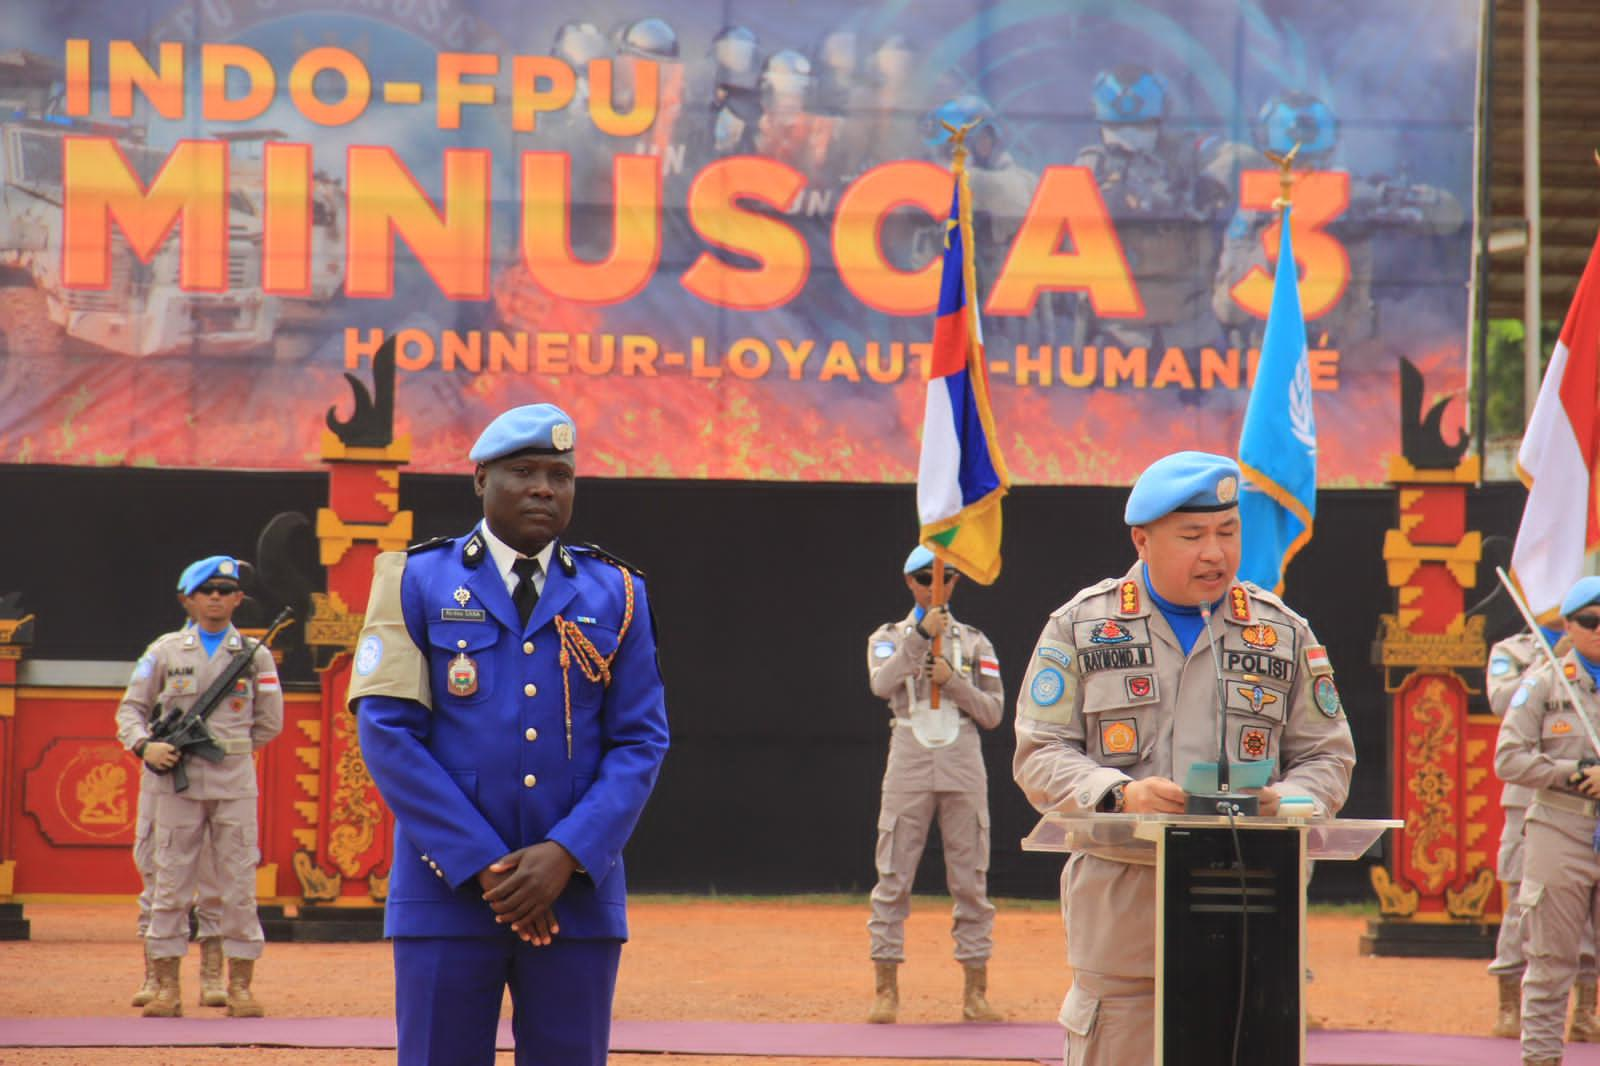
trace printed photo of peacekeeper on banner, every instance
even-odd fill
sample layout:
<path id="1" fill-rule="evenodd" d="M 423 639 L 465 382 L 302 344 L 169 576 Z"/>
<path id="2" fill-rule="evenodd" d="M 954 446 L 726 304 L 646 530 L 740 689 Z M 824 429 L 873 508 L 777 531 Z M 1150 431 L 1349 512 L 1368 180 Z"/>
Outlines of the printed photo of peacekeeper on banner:
<path id="1" fill-rule="evenodd" d="M 586 428 L 586 476 L 911 482 L 950 182 L 948 125 L 969 126 L 977 272 L 999 442 L 1019 483 L 1126 484 L 1157 455 L 1180 449 L 1233 451 L 1270 297 L 1277 244 L 1275 155 L 1299 145 L 1293 220 L 1326 485 L 1376 485 L 1398 440 L 1397 357 L 1409 357 L 1441 394 L 1465 387 L 1478 19 L 1476 4 L 1243 0 L 888 2 L 758 0 L 657 9 L 636 0 L 387 4 L 17 0 L 0 33 L 0 462 L 285 469 L 314 466 L 307 435 L 347 370 L 363 372 L 386 334 L 398 335 L 400 431 L 414 440 L 413 471 L 448 471 L 491 414 L 521 403 L 556 402 Z"/>

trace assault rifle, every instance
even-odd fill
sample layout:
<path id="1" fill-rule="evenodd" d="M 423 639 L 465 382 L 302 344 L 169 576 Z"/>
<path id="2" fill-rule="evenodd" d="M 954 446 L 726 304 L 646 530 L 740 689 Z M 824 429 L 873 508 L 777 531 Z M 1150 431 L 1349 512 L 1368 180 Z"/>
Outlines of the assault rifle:
<path id="1" fill-rule="evenodd" d="M 250 667 L 257 649 L 268 645 L 279 632 L 293 622 L 292 610 L 285 607 L 274 620 L 264 637 L 236 652 L 224 670 L 187 710 L 179 711 L 175 709 L 164 712 L 157 705 L 150 732 L 150 741 L 171 744 L 178 750 L 178 760 L 168 769 L 150 768 L 157 774 L 172 774 L 175 791 L 180 793 L 190 788 L 185 763 L 187 757 L 194 756 L 219 764 L 226 754 L 207 728 L 206 721 Z"/>

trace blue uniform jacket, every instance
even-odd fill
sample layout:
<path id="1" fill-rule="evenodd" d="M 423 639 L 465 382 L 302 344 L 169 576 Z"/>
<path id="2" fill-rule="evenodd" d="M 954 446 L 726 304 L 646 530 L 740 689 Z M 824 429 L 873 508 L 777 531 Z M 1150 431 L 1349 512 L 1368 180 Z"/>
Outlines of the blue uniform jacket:
<path id="1" fill-rule="evenodd" d="M 390 696 L 364 696 L 357 701 L 360 743 L 371 775 L 397 818 L 385 924 L 388 936 L 453 937 L 506 935 L 482 896 L 475 874 L 511 851 L 546 840 L 559 842 L 582 866 L 554 906 L 562 938 L 626 938 L 626 885 L 621 854 L 655 782 L 670 737 L 644 580 L 585 548 L 557 545 L 539 602 L 524 628 L 497 569 L 475 533 L 414 552 L 406 560 L 400 592 L 406 630 L 425 657 L 434 706 Z M 571 703 L 571 752 L 569 758 L 558 615 L 578 627 L 603 657 L 614 654 L 609 687 L 591 680 L 574 661 L 566 671 Z M 474 664 L 476 691 L 457 696 L 468 684 L 450 682 L 451 662 L 464 655 Z M 634 587 L 633 617 L 618 647 L 625 610 L 625 579 Z"/>

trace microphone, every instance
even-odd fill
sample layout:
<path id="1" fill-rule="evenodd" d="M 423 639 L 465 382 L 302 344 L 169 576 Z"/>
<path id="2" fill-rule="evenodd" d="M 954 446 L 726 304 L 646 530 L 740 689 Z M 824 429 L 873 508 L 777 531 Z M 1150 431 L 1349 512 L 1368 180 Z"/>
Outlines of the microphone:
<path id="1" fill-rule="evenodd" d="M 1186 800 L 1185 813 L 1208 815 L 1256 815 L 1259 811 L 1259 797 L 1251 795 L 1238 795 L 1231 792 L 1226 741 L 1226 691 L 1220 655 L 1211 625 L 1211 604 L 1202 601 L 1199 607 L 1210 649 L 1218 698 L 1217 723 L 1218 756 L 1217 761 L 1217 792 L 1190 794 Z"/>

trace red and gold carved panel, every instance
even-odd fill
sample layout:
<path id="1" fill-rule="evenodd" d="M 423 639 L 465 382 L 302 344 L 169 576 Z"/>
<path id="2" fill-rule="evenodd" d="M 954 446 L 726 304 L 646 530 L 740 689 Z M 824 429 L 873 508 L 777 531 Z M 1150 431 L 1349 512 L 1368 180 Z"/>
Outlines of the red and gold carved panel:
<path id="1" fill-rule="evenodd" d="M 133 841 L 138 801 L 140 765 L 114 741 L 102 737 L 57 737 L 47 744 L 36 762 L 22 773 L 22 809 L 33 818 L 44 838 L 54 847 L 130 847 Z"/>

